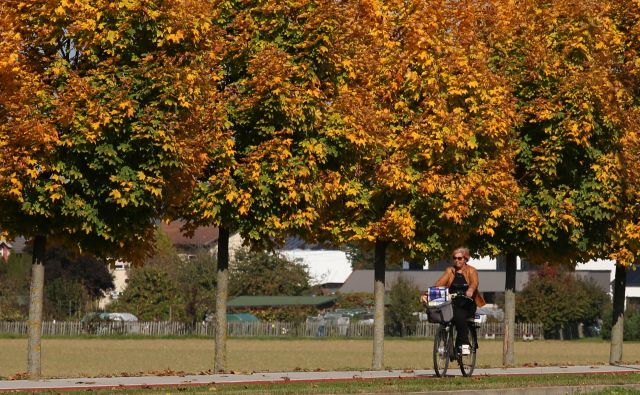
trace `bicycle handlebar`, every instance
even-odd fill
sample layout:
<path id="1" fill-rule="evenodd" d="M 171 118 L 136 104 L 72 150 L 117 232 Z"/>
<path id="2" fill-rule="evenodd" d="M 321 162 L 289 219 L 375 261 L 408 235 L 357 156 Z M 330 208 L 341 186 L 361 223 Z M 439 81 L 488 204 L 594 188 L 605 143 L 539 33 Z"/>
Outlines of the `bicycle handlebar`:
<path id="1" fill-rule="evenodd" d="M 465 298 L 471 300 L 474 298 L 466 296 L 466 294 L 459 294 L 453 293 L 451 294 L 450 295 L 451 299 L 457 298 L 458 297 Z"/>

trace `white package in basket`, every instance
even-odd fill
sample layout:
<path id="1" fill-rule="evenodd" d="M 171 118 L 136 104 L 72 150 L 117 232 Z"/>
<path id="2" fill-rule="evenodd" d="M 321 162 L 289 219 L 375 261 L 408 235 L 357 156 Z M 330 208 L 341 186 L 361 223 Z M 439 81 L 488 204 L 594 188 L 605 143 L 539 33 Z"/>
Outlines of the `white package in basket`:
<path id="1" fill-rule="evenodd" d="M 474 317 L 474 322 L 477 324 L 481 324 L 486 322 L 487 316 L 484 314 L 480 314 L 476 313 Z"/>
<path id="2" fill-rule="evenodd" d="M 428 287 L 428 306 L 437 306 L 445 302 L 450 300 L 449 292 L 448 287 Z"/>
<path id="3" fill-rule="evenodd" d="M 447 301 L 435 306 L 428 306 L 427 309 L 428 321 L 434 323 L 448 322 L 452 320 L 453 316 L 453 307 L 451 301 Z"/>

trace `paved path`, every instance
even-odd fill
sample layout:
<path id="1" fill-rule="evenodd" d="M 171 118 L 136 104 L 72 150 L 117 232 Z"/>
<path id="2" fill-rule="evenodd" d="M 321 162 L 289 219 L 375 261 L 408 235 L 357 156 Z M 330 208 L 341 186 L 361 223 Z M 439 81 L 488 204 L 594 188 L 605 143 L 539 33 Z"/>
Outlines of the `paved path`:
<path id="1" fill-rule="evenodd" d="M 129 377 L 90 378 L 48 379 L 39 381 L 25 380 L 0 381 L 0 391 L 74 390 L 125 388 L 174 387 L 180 387 L 196 385 L 231 384 L 267 383 L 308 382 L 343 380 L 358 380 L 392 378 L 419 378 L 434 377 L 434 370 L 390 370 L 388 371 L 332 371 L 310 372 L 288 372 L 241 374 L 190 375 L 180 376 L 151 376 Z M 525 375 L 571 373 L 575 374 L 590 373 L 640 373 L 640 365 L 595 365 L 591 366 L 565 366 L 475 369 L 474 376 Z M 459 369 L 450 369 L 450 376 L 460 375 Z M 563 393 L 573 393 L 565 388 Z M 496 389 L 496 394 L 505 392 Z M 463 391 L 470 394 L 474 391 Z M 551 393 L 547 391 L 542 393 Z"/>

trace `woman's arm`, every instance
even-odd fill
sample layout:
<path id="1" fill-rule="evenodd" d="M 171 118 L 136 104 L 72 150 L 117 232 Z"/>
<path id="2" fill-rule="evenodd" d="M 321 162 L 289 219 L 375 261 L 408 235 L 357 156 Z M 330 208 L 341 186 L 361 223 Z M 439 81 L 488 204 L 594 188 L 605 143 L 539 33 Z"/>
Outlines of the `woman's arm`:
<path id="1" fill-rule="evenodd" d="M 478 283 L 479 283 L 477 270 L 474 268 L 470 268 L 469 273 L 468 283 L 469 285 L 466 294 L 466 296 L 471 298 L 474 294 L 478 288 Z"/>
<path id="2" fill-rule="evenodd" d="M 451 273 L 451 269 L 447 268 L 442 275 L 436 282 L 434 286 L 438 287 L 439 286 L 444 286 L 449 287 L 451 284 L 451 277 L 452 279 Z"/>

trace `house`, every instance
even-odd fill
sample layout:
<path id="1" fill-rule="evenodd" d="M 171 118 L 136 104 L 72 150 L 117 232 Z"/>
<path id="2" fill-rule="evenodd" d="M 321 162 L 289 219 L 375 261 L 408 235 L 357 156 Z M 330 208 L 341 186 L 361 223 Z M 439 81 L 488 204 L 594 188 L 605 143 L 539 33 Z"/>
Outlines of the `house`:
<path id="1" fill-rule="evenodd" d="M 212 254 L 216 254 L 219 235 L 219 228 L 212 226 L 205 226 L 196 228 L 191 236 L 186 236 L 182 229 L 186 222 L 183 221 L 173 221 L 169 223 L 160 222 L 159 226 L 160 230 L 167 234 L 172 243 L 177 250 L 180 257 L 184 259 L 193 259 L 199 251 L 206 250 Z M 233 260 L 235 250 L 241 247 L 243 240 L 239 235 L 235 234 L 230 237 L 229 244 L 230 259 Z"/>
<path id="2" fill-rule="evenodd" d="M 420 289 L 424 290 L 435 283 L 441 275 L 441 271 L 430 270 L 414 271 L 399 270 L 395 271 L 387 271 L 385 277 L 385 291 L 389 292 L 391 288 L 397 281 L 400 276 L 410 280 Z M 504 292 L 506 273 L 505 271 L 480 269 L 478 272 L 480 289 L 488 304 L 495 304 L 496 296 Z M 355 270 L 351 274 L 340 289 L 340 293 L 361 292 L 366 292 L 373 293 L 374 289 L 374 270 Z M 609 291 L 609 271 L 604 270 L 600 271 L 576 271 L 575 275 L 583 279 L 591 278 L 605 291 Z M 516 271 L 516 292 L 521 291 L 529 280 L 531 274 L 536 273 L 533 271 L 520 271 Z"/>
<path id="3" fill-rule="evenodd" d="M 199 252 L 204 250 L 212 254 L 216 254 L 219 235 L 218 227 L 208 226 L 196 228 L 192 236 L 187 236 L 182 231 L 182 227 L 186 224 L 182 221 L 174 221 L 169 223 L 162 222 L 158 224 L 159 229 L 166 234 L 177 251 L 180 258 L 185 259 L 194 259 Z M 111 266 L 109 270 L 114 279 L 114 289 L 99 300 L 98 305 L 100 309 L 103 309 L 113 301 L 118 299 L 127 286 L 131 266 L 129 262 L 125 262 L 118 260 Z M 233 259 L 234 251 L 242 245 L 242 240 L 237 234 L 230 238 L 229 244 L 230 248 L 230 259 Z"/>
<path id="4" fill-rule="evenodd" d="M 129 277 L 130 263 L 118 260 L 109 267 L 109 272 L 112 276 L 114 286 L 113 290 L 106 294 L 98 302 L 98 308 L 103 311 L 108 305 L 120 297 L 127 286 Z"/>
<path id="5" fill-rule="evenodd" d="M 0 239 L 0 257 L 5 263 L 8 262 L 9 257 L 11 250 L 13 246 L 5 240 L 4 239 Z"/>
<path id="6" fill-rule="evenodd" d="M 4 261 L 5 263 L 8 262 L 9 256 L 13 254 L 21 254 L 24 252 L 26 241 L 24 237 L 17 237 L 13 240 L 9 241 L 3 238 L 0 238 L 0 260 Z"/>
<path id="7" fill-rule="evenodd" d="M 480 290 L 489 304 L 494 304 L 497 295 L 504 293 L 506 274 L 503 258 L 494 259 L 485 257 L 483 258 L 472 258 L 468 263 L 477 269 L 480 283 Z M 387 293 L 400 276 L 411 279 L 421 290 L 431 286 L 439 279 L 445 267 L 451 264 L 447 260 L 442 260 L 427 266 L 426 270 L 401 270 L 387 271 L 385 278 L 385 289 Z M 578 266 L 574 275 L 584 279 L 590 278 L 604 291 L 611 295 L 612 267 L 606 266 L 613 263 L 603 262 L 587 268 Z M 341 293 L 358 292 L 373 292 L 373 270 L 355 270 L 347 279 L 340 289 Z M 523 260 L 518 259 L 516 275 L 516 292 L 521 291 L 529 280 L 530 275 L 535 273 L 535 266 Z M 630 297 L 630 288 L 628 283 L 627 296 Z"/>
<path id="8" fill-rule="evenodd" d="M 308 268 L 312 284 L 319 285 L 324 295 L 328 295 L 335 294 L 340 288 L 352 272 L 351 264 L 345 252 L 336 248 L 315 244 L 308 244 L 298 238 L 291 237 L 286 239 L 285 244 L 277 251 L 291 260 L 298 260 Z"/>

